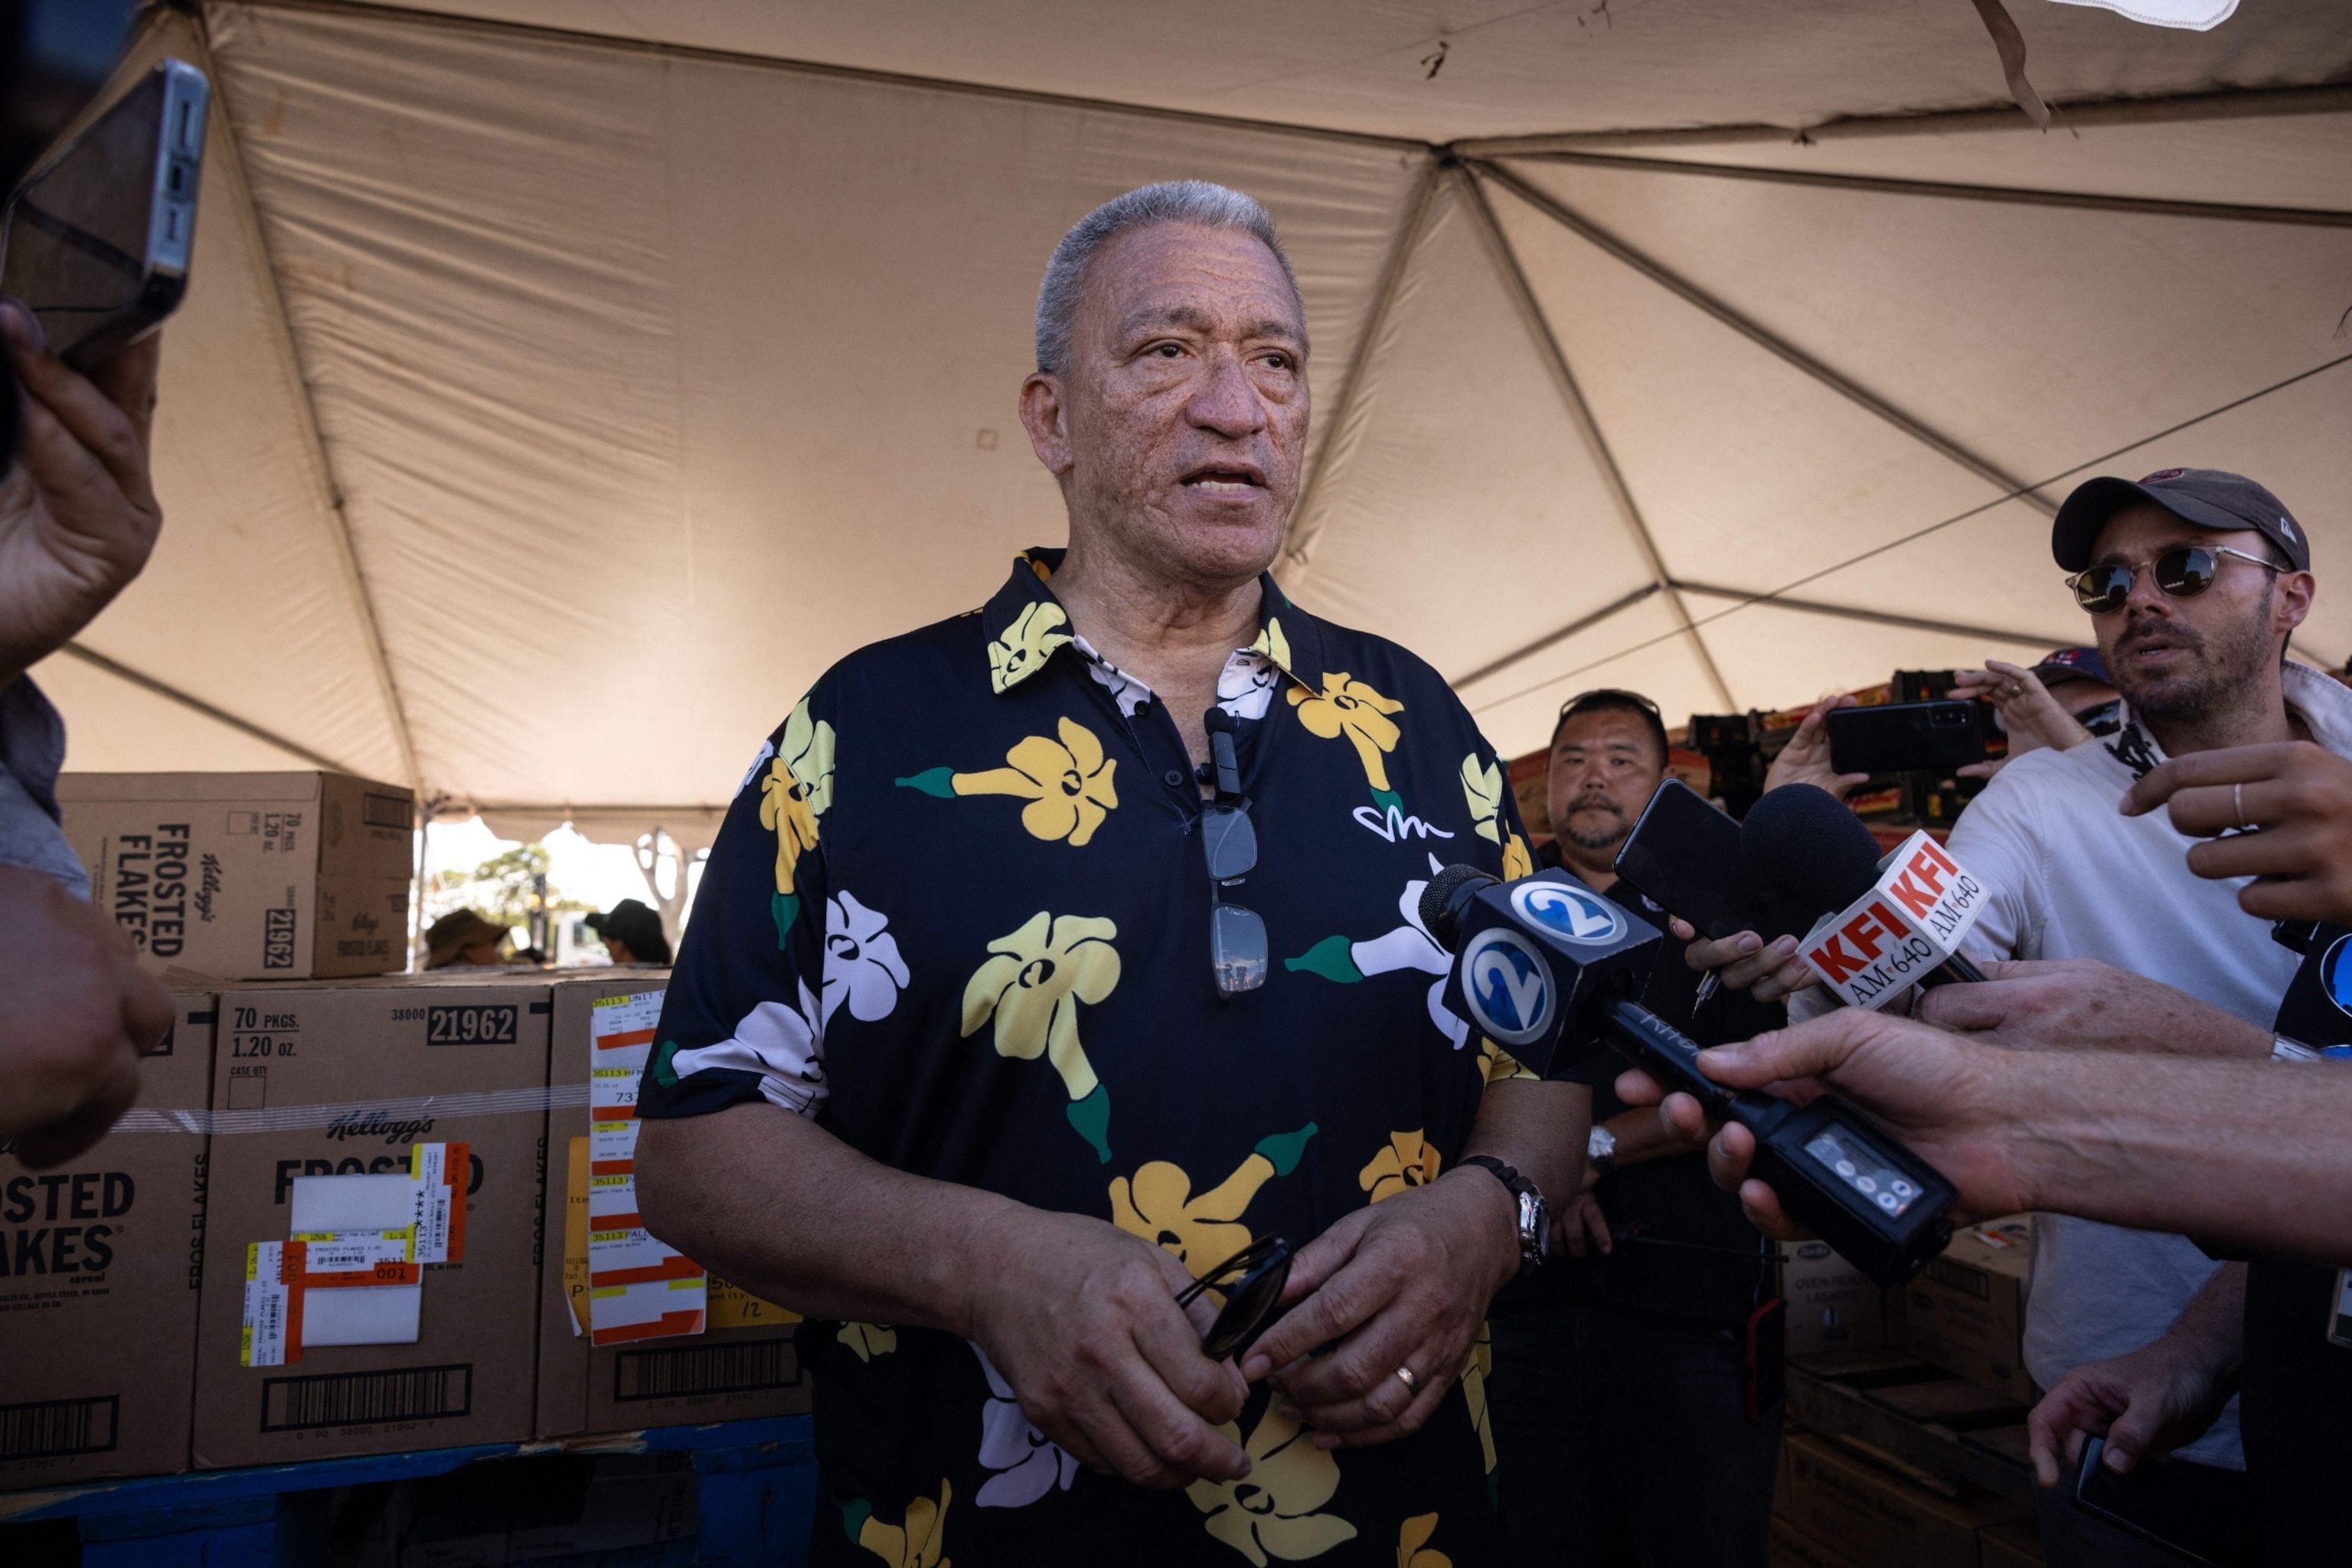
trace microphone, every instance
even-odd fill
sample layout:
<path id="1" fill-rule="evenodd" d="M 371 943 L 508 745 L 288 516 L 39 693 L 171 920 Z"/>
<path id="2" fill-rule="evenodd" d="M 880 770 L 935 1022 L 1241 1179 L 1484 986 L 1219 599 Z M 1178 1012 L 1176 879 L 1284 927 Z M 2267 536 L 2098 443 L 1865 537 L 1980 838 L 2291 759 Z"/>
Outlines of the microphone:
<path id="1" fill-rule="evenodd" d="M 1421 921 L 1442 948 L 1455 954 L 1444 1002 L 1541 1076 L 1590 1061 L 1605 1043 L 1669 1089 L 1695 1095 L 1711 1118 L 1739 1121 L 1756 1136 L 1753 1174 L 1774 1186 L 1787 1212 L 1880 1286 L 1906 1280 L 1942 1250 L 1953 1229 L 1946 1215 L 1958 1194 L 1948 1179 L 1857 1110 L 1825 1093 L 1802 1107 L 1756 1092 L 1732 1092 L 1698 1070 L 1698 1046 L 1636 1000 L 1662 946 L 1663 935 L 1564 871 L 1548 870 L 1507 884 L 1473 867 L 1455 864 L 1433 876 L 1419 901 Z"/>
<path id="2" fill-rule="evenodd" d="M 1930 835 L 1919 830 L 1883 858 L 1876 840 L 1852 810 L 1824 789 L 1799 783 L 1776 788 L 1759 799 L 1741 827 L 1742 854 L 1756 872 L 1807 910 L 1823 912 L 1800 944 L 1800 952 L 1825 986 L 1852 1005 L 1881 1007 L 1912 986 L 1983 981 L 1985 975 L 1958 948 L 1987 900 L 1986 890 Z"/>

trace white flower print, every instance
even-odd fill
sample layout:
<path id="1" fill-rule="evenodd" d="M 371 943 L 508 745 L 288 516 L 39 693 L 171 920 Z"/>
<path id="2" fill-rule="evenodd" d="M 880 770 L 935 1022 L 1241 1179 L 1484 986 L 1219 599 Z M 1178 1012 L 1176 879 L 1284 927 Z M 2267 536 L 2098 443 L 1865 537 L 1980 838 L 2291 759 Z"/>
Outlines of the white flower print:
<path id="1" fill-rule="evenodd" d="M 761 775 L 775 754 L 775 743 L 771 740 L 763 743 L 760 752 L 739 784 L 738 794 L 750 787 L 753 781 Z"/>
<path id="2" fill-rule="evenodd" d="M 828 1026 L 836 1010 L 845 1002 L 853 1017 L 865 1022 L 879 1021 L 891 1012 L 899 993 L 909 982 L 909 971 L 887 926 L 887 917 L 865 906 L 845 890 L 827 900 L 826 910 L 821 1024 Z"/>
<path id="3" fill-rule="evenodd" d="M 1074 1481 L 1077 1468 L 1075 1458 L 1030 1424 L 1012 1389 L 976 1342 L 972 1347 L 981 1363 L 992 1394 L 982 1411 L 982 1438 L 977 1463 L 996 1473 L 982 1487 L 975 1499 L 978 1507 L 1019 1508 L 1031 1505 L 1057 1487 L 1066 1490 Z"/>
<path id="4" fill-rule="evenodd" d="M 1262 720 L 1266 712 L 1282 671 L 1273 659 L 1259 651 L 1244 649 L 1233 652 L 1219 674 L 1218 706 L 1238 720 Z"/>
<path id="5" fill-rule="evenodd" d="M 1153 693 L 1145 683 L 1124 671 L 1106 658 L 1082 637 L 1073 638 L 1075 647 L 1085 657 L 1089 676 L 1108 690 L 1118 710 L 1131 718 L 1150 702 Z"/>
<path id="6" fill-rule="evenodd" d="M 1411 968 L 1437 976 L 1427 993 L 1427 1009 L 1432 1021 L 1457 1050 L 1465 1045 L 1469 1031 L 1468 1023 L 1444 1006 L 1444 984 L 1453 961 L 1427 932 L 1419 914 L 1419 901 L 1427 883 L 1426 878 L 1407 881 L 1397 906 L 1405 923 L 1380 937 L 1351 944 L 1350 956 L 1360 973 L 1368 977 Z M 1443 868 L 1432 854 L 1430 861 L 1433 877 Z"/>
<path id="7" fill-rule="evenodd" d="M 742 1017 L 732 1037 L 709 1046 L 676 1052 L 671 1068 L 680 1077 L 711 1068 L 761 1073 L 761 1092 L 770 1102 L 796 1114 L 810 1115 L 829 1096 L 823 1067 L 823 1045 L 816 1002 L 803 981 L 797 1007 L 775 1001 L 762 1002 Z"/>

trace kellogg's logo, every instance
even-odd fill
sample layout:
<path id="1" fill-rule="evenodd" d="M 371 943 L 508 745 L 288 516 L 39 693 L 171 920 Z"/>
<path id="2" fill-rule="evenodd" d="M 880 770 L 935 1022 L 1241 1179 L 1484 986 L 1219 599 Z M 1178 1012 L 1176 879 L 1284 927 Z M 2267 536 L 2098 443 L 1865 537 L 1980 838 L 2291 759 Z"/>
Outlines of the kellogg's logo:
<path id="1" fill-rule="evenodd" d="M 389 1120 L 382 1110 L 372 1110 L 347 1113 L 335 1119 L 326 1129 L 326 1135 L 332 1140 L 341 1141 L 381 1136 L 386 1144 L 408 1143 L 433 1129 L 433 1119 Z"/>

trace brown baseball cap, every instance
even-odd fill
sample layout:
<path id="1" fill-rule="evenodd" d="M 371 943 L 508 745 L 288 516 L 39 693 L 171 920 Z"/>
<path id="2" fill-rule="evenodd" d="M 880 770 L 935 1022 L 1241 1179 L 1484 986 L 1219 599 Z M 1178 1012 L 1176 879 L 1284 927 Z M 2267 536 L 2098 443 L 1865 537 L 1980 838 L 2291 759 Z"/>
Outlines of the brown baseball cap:
<path id="1" fill-rule="evenodd" d="M 2283 553 L 2294 570 L 2310 570 L 2309 545 L 2304 531 L 2275 496 L 2263 486 L 2241 475 L 2214 469 L 2167 468 L 2135 482 L 2114 477 L 2097 477 L 2077 487 L 2060 508 L 2053 523 L 2053 548 L 2057 563 L 2071 574 L 2088 567 L 2099 531 L 2115 512 L 2138 501 L 2152 503 L 2194 526 L 2217 531 L 2258 531 Z"/>

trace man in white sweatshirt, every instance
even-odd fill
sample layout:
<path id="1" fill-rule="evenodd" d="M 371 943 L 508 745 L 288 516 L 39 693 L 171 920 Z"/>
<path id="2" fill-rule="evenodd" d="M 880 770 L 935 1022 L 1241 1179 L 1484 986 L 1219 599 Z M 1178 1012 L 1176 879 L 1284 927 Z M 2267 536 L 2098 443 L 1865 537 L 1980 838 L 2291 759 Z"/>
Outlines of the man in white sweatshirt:
<path id="1" fill-rule="evenodd" d="M 2091 618 L 2100 653 L 2127 706 L 2118 734 L 2018 757 L 1963 813 L 1949 837 L 1953 856 L 1992 893 L 1968 945 L 1981 958 L 2093 959 L 2161 980 L 2267 1028 L 2299 961 L 2236 901 L 2242 880 L 2207 881 L 2188 870 L 2189 838 L 2162 813 L 2126 817 L 2118 806 L 2132 784 L 2170 755 L 2299 739 L 2352 757 L 2352 689 L 2284 658 L 2288 639 L 2308 613 L 2315 590 L 2306 536 L 2278 500 L 2252 480 L 2219 471 L 2167 469 L 2137 482 L 2095 478 L 2070 495 L 2053 526 L 2053 552 Z M 2173 1431 L 2203 1434 L 2175 1456 L 2206 1470 L 2175 1474 L 2173 1485 L 2209 1489 L 2225 1507 L 2243 1462 L 2231 1394 L 2244 1267 L 2217 1265 L 2187 1238 L 2045 1215 L 2035 1228 L 2035 1279 L 2023 1336 L 2027 1368 L 2044 1389 L 2084 1367 L 2123 1397 L 2161 1401 Z M 2044 1544 L 2052 1568 L 2139 1562 L 2150 1549 L 2064 1502 L 2070 1485 L 2044 1501 Z M 1764 945 L 1748 935 L 1691 948 L 1691 962 L 1722 963 L 1724 980 L 1770 996 L 1810 981 L 1789 940 Z M 1821 1010 L 1818 991 L 1791 997 L 1792 1017 Z"/>

